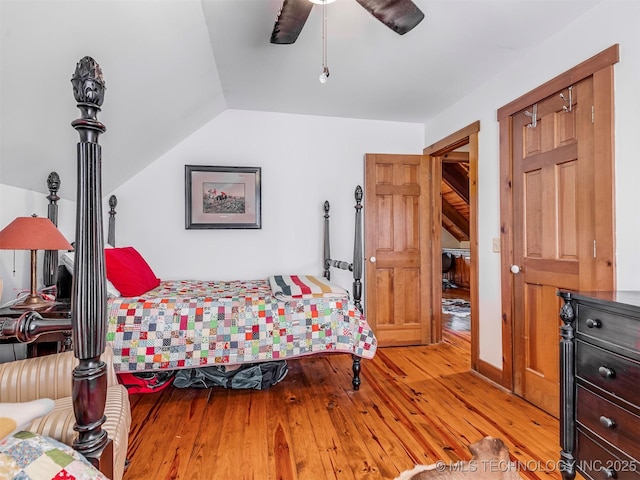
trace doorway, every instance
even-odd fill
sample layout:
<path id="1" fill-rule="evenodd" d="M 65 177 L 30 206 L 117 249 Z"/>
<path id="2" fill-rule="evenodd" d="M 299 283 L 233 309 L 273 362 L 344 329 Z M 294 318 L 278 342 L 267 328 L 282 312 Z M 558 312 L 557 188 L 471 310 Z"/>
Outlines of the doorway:
<path id="1" fill-rule="evenodd" d="M 470 273 L 470 241 L 469 154 L 469 143 L 442 156 L 441 184 L 442 212 L 441 242 L 442 248 L 442 341 L 461 342 L 470 347 L 471 336 Z"/>
<path id="2" fill-rule="evenodd" d="M 450 297 L 449 292 L 443 293 L 444 279 L 443 254 L 446 250 L 443 246 L 443 226 L 447 226 L 461 240 L 463 248 L 453 252 L 453 261 L 458 263 L 458 274 L 466 277 L 462 280 L 467 287 L 465 298 L 468 297 L 470 310 L 468 316 L 471 353 L 470 364 L 471 370 L 478 370 L 478 299 L 477 224 L 478 186 L 477 182 L 478 162 L 478 135 L 481 123 L 477 121 L 424 149 L 423 153 L 434 165 L 434 183 L 439 194 L 435 196 L 434 209 L 436 213 L 433 220 L 433 244 L 430 250 L 433 257 L 431 281 L 434 310 L 432 316 L 432 341 L 436 343 L 443 340 L 443 312 L 442 306 L 444 298 Z M 448 188 L 458 190 L 457 196 L 469 201 L 467 207 L 460 205 L 457 210 L 453 204 L 454 195 L 445 200 L 444 190 Z M 462 170 L 466 170 L 466 185 L 461 184 Z M 464 213 L 468 208 L 468 218 Z M 457 170 L 459 175 L 451 174 Z M 454 272 L 452 279 L 456 280 Z M 450 319 L 444 316 L 445 321 Z"/>

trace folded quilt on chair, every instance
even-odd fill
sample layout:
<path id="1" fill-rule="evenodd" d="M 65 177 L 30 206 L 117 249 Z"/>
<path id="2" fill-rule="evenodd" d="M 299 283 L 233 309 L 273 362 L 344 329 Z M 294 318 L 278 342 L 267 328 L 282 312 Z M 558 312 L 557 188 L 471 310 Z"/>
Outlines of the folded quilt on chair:
<path id="1" fill-rule="evenodd" d="M 70 480 L 109 480 L 101 473 L 76 451 L 70 447 L 54 439 L 29 432 L 21 431 L 0 441 L 0 478 L 5 479 L 53 480 L 63 479 Z"/>
<path id="2" fill-rule="evenodd" d="M 275 296 L 280 299 L 295 298 L 318 298 L 341 297 L 348 297 L 348 292 L 343 288 L 331 282 L 324 278 L 308 275 L 276 275 L 269 277 L 271 288 Z"/>

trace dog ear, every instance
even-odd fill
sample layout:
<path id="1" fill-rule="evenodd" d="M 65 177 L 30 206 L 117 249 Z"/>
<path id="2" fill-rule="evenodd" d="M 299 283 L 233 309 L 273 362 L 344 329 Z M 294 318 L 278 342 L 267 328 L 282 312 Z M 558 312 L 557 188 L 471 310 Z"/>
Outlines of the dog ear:
<path id="1" fill-rule="evenodd" d="M 469 445 L 468 448 L 472 455 L 472 459 L 476 459 L 480 453 L 481 449 L 481 444 L 484 439 L 483 439 Z"/>
<path id="2" fill-rule="evenodd" d="M 497 458 L 505 448 L 505 445 L 501 439 L 488 436 L 486 436 L 468 447 L 473 456 L 473 459 L 482 458 Z"/>

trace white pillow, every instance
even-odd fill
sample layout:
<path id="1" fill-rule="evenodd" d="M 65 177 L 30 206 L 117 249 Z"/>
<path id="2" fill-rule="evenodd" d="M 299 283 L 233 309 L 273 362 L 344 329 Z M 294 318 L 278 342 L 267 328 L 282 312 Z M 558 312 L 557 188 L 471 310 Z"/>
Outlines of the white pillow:
<path id="1" fill-rule="evenodd" d="M 61 257 L 61 261 L 72 276 L 74 272 L 74 251 L 66 251 Z M 115 286 L 107 278 L 107 293 L 109 297 L 119 297 L 122 295 Z"/>
<path id="2" fill-rule="evenodd" d="M 27 427 L 34 419 L 41 417 L 47 414 L 54 408 L 55 404 L 53 400 L 48 398 L 44 398 L 31 401 L 16 403 L 0 403 L 0 440 Z"/>

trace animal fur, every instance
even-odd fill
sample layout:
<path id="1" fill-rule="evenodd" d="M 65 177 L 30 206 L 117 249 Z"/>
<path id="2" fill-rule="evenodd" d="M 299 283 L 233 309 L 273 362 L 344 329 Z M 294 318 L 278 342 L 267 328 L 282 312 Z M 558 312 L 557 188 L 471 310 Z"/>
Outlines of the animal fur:
<path id="1" fill-rule="evenodd" d="M 517 472 L 514 464 L 510 461 L 508 447 L 499 439 L 488 436 L 469 446 L 473 458 L 467 462 L 460 462 L 453 464 L 446 464 L 442 461 L 432 465 L 418 465 L 412 470 L 403 472 L 396 480 L 427 480 L 431 479 L 444 480 L 520 480 L 521 476 Z"/>

